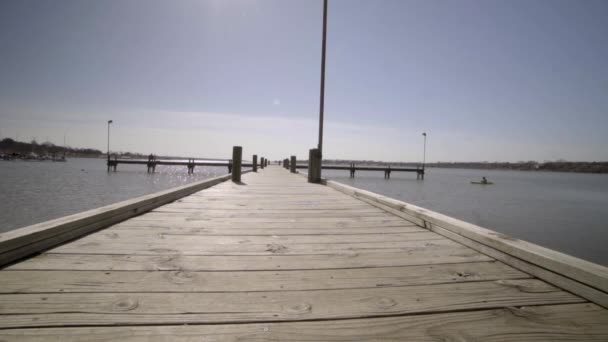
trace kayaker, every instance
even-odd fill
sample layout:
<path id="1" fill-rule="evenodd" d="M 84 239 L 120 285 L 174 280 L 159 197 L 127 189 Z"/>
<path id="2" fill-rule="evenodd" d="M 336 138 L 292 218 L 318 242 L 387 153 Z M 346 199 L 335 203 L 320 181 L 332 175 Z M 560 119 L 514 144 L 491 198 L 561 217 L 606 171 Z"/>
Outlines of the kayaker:
<path id="1" fill-rule="evenodd" d="M 488 182 L 485 176 L 483 178 L 482 176 L 482 180 L 481 183 L 484 184 L 488 184 Z"/>

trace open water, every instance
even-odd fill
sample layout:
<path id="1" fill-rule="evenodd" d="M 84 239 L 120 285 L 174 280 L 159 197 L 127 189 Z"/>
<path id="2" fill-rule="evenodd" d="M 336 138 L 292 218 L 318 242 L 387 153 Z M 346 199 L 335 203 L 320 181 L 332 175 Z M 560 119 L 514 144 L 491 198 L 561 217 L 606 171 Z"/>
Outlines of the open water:
<path id="1" fill-rule="evenodd" d="M 105 159 L 72 158 L 66 162 L 36 161 L 0 161 L 0 232 L 6 231 L 95 208 L 193 182 L 226 174 L 228 167 L 196 167 L 194 175 L 188 175 L 186 166 L 157 166 L 154 174 L 148 174 L 145 165 L 118 165 L 117 172 L 108 173 Z"/>
<path id="2" fill-rule="evenodd" d="M 525 240 L 581 258 L 608 266 L 608 174 L 596 174 L 494 170 L 452 169 L 428 168 L 424 180 L 416 180 L 416 174 L 392 172 L 390 180 L 384 180 L 382 172 L 357 171 L 354 179 L 349 178 L 348 171 L 324 170 L 323 177 L 410 203 L 521 239 Z M 479 181 L 484 175 L 495 185 L 472 185 L 470 181 Z"/>

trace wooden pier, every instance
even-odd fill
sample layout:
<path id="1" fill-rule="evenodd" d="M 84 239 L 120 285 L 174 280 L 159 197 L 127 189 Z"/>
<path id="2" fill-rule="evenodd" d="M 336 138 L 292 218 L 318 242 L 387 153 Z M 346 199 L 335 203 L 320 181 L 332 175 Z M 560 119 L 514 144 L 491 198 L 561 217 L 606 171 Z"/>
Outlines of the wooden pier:
<path id="1" fill-rule="evenodd" d="M 0 235 L 0 263 L 42 251 L 39 255 L 17 260 L 0 271 L 0 341 L 78 341 L 82 340 L 111 341 L 146 340 L 165 341 L 493 341 L 608 340 L 608 268 L 552 251 L 395 200 L 330 181 L 325 185 L 308 183 L 306 178 L 275 166 L 243 174 L 239 182 L 231 182 L 227 176 L 153 196 Z"/>
<path id="2" fill-rule="evenodd" d="M 386 166 L 388 167 L 361 166 L 356 166 L 355 164 L 347 165 L 323 165 L 320 167 L 324 170 L 346 170 L 350 172 L 350 178 L 354 178 L 356 171 L 375 171 L 384 173 L 384 178 L 389 179 L 392 172 L 409 172 L 416 173 L 417 179 L 424 179 L 425 172 L 425 168 L 405 168 Z M 296 163 L 295 169 L 309 169 L 308 165 L 297 165 Z M 289 161 L 286 165 L 286 169 L 290 167 Z"/>
<path id="3" fill-rule="evenodd" d="M 178 160 L 160 160 L 154 159 L 150 160 L 134 159 L 119 159 L 115 158 L 113 159 L 108 159 L 107 164 L 108 172 L 112 171 L 116 172 L 119 164 L 128 165 L 145 165 L 148 173 L 155 172 L 157 166 L 161 165 L 164 166 L 186 166 L 189 173 L 193 173 L 196 166 L 203 167 L 226 167 L 228 173 L 232 173 L 232 160 L 216 162 L 201 160 L 189 159 L 188 161 Z M 265 160 L 262 160 L 259 165 L 256 158 L 252 163 L 243 163 L 242 166 L 247 168 L 258 167 L 264 167 Z"/>

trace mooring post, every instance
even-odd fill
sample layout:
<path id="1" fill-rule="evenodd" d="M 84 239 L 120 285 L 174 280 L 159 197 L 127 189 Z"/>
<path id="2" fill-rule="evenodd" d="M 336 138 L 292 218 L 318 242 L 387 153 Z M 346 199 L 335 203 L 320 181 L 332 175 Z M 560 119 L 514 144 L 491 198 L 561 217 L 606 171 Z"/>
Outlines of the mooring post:
<path id="1" fill-rule="evenodd" d="M 232 170 L 232 181 L 235 182 L 241 182 L 241 176 L 242 154 L 242 147 L 240 146 L 234 146 L 233 149 Z"/>
<path id="2" fill-rule="evenodd" d="M 254 154 L 252 158 L 252 168 L 253 172 L 257 172 L 257 155 Z"/>
<path id="3" fill-rule="evenodd" d="M 309 160 L 308 181 L 311 183 L 318 183 L 322 180 L 320 179 L 321 171 L 321 157 L 318 149 L 309 149 Z"/>
<path id="4" fill-rule="evenodd" d="M 260 168 L 263 169 L 264 169 L 265 165 L 264 164 L 264 159 L 265 161 L 264 157 L 261 157 L 260 160 Z"/>
<path id="5" fill-rule="evenodd" d="M 291 173 L 296 173 L 296 156 L 291 156 L 290 169 Z"/>
<path id="6" fill-rule="evenodd" d="M 188 159 L 188 164 L 187 166 L 188 170 L 188 174 L 193 174 L 194 172 L 195 163 L 194 165 L 194 159 Z"/>

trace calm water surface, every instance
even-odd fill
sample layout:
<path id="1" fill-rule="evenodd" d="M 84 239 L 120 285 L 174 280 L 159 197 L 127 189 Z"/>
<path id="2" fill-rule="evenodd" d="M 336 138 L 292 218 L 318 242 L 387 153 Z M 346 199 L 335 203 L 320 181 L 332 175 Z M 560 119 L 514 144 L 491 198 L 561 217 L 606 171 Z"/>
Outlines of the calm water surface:
<path id="1" fill-rule="evenodd" d="M 104 159 L 71 159 L 66 162 L 0 161 L 0 190 L 2 194 L 0 204 L 0 233 L 17 228 L 114 203 L 120 201 L 225 174 L 228 168 L 222 167 L 195 167 L 195 175 L 188 175 L 186 166 L 157 166 L 155 174 L 147 174 L 145 165 L 119 165 L 117 173 L 107 172 Z"/>
<path id="2" fill-rule="evenodd" d="M 568 173 L 506 171 L 500 170 L 428 169 L 424 181 L 416 180 L 415 174 L 393 172 L 390 180 L 385 180 L 381 172 L 357 172 L 354 179 L 348 178 L 348 171 L 323 170 L 323 176 L 346 184 L 378 193 L 423 207 L 553 249 L 608 266 L 608 175 Z M 480 180 L 484 175 L 495 185 L 471 185 L 470 181 Z"/>

